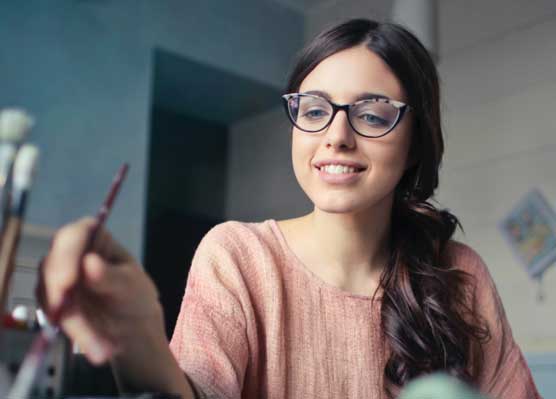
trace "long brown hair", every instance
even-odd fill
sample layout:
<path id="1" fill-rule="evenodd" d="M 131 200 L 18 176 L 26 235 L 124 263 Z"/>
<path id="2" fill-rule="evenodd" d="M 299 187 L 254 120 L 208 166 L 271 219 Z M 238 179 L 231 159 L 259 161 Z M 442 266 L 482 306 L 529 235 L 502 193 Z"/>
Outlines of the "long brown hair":
<path id="1" fill-rule="evenodd" d="M 469 295 L 472 276 L 453 267 L 446 256 L 446 247 L 460 221 L 447 210 L 439 210 L 429 201 L 438 185 L 440 166 L 444 148 L 441 126 L 439 83 L 436 68 L 429 53 L 413 34 L 397 24 L 383 23 L 362 19 L 355 19 L 336 26 L 318 35 L 301 53 L 288 82 L 287 92 L 295 92 L 309 73 L 324 59 L 340 51 L 363 44 L 382 59 L 400 80 L 412 108 L 413 127 L 410 157 L 416 162 L 404 174 L 397 186 L 392 214 L 391 257 L 380 279 L 383 294 L 381 312 L 381 323 L 390 352 L 384 371 L 387 392 L 392 396 L 394 387 L 401 387 L 414 377 L 434 371 L 441 370 L 473 383 L 477 372 L 471 367 L 477 360 L 479 344 L 489 338 L 488 330 L 470 307 Z"/>

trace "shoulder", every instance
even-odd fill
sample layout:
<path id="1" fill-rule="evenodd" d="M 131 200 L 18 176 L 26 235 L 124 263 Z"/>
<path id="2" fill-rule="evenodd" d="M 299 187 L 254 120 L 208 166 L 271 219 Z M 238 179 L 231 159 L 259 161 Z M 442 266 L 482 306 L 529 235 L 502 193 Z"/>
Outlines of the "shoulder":
<path id="1" fill-rule="evenodd" d="M 209 293 L 213 297 L 222 298 L 221 308 L 226 308 L 225 302 L 230 302 L 232 297 L 242 304 L 247 296 L 243 295 L 248 291 L 250 286 L 255 283 L 253 275 L 258 266 L 261 242 L 268 233 L 269 228 L 268 221 L 257 223 L 249 223 L 234 221 L 229 221 L 215 226 L 203 237 L 195 252 L 189 271 L 187 287 L 190 295 L 206 297 Z M 214 298 L 210 301 L 214 303 Z"/>
<path id="2" fill-rule="evenodd" d="M 259 223 L 250 223 L 230 221 L 218 225 L 211 229 L 203 238 L 196 251 L 190 268 L 187 285 L 186 294 L 189 301 L 203 302 L 227 315 L 232 314 L 234 319 L 239 320 L 252 319 L 252 309 L 265 301 L 277 287 L 280 280 L 280 262 L 274 250 L 276 238 L 272 221 L 267 221 Z"/>
<path id="3" fill-rule="evenodd" d="M 263 222 L 253 223 L 234 221 L 229 221 L 215 226 L 204 236 L 196 250 L 192 265 L 192 270 L 201 269 L 216 269 L 220 271 L 227 270 L 235 270 L 243 275 L 247 273 L 251 274 L 256 265 L 262 264 L 270 258 L 275 259 L 276 248 L 280 248 L 276 234 L 273 220 L 268 220 Z"/>
<path id="4" fill-rule="evenodd" d="M 450 267 L 456 268 L 475 276 L 479 275 L 483 275 L 489 271 L 482 257 L 471 247 L 463 243 L 451 239 L 447 244 L 444 253 L 444 258 Z"/>
<path id="5" fill-rule="evenodd" d="M 486 313 L 499 315 L 504 312 L 500 298 L 497 290 L 496 285 L 490 272 L 482 257 L 473 249 L 467 245 L 456 241 L 450 241 L 446 249 L 446 254 L 448 257 L 450 266 L 466 273 L 468 277 L 467 282 L 476 307 L 479 302 Z"/>
<path id="6" fill-rule="evenodd" d="M 244 252 L 255 246 L 259 245 L 263 242 L 270 243 L 273 241 L 273 235 L 272 220 L 265 220 L 267 221 L 254 223 L 235 221 L 228 221 L 217 225 L 210 230 L 203 238 L 199 246 L 206 247 L 222 248 L 234 252 Z"/>

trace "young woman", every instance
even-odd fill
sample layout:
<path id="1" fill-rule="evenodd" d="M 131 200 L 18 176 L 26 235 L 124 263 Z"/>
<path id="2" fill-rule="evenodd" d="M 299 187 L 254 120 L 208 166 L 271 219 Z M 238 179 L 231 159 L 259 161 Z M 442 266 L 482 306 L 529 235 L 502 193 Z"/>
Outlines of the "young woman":
<path id="1" fill-rule="evenodd" d="M 131 388 L 179 393 L 187 398 L 393 398 L 414 377 L 442 370 L 471 383 L 493 398 L 537 399 L 539 397 L 521 351 L 515 343 L 492 279 L 479 256 L 470 248 L 451 240 L 458 219 L 428 203 L 438 184 L 438 171 L 443 152 L 437 72 L 429 54 L 414 36 L 398 25 L 354 19 L 322 33 L 303 51 L 289 81 L 284 101 L 287 114 L 292 123 L 292 160 L 297 181 L 315 206 L 311 213 L 295 219 L 257 223 L 228 222 L 216 227 L 202 240 L 192 264 L 182 307 L 169 349 L 165 339 L 162 314 L 155 287 L 133 259 L 105 233 L 94 251 L 80 260 L 92 221 L 84 220 L 62 228 L 44 265 L 45 307 L 55 309 L 69 288 L 78 284 L 73 306 L 66 314 L 61 325 L 95 363 L 111 361 L 120 383 Z"/>

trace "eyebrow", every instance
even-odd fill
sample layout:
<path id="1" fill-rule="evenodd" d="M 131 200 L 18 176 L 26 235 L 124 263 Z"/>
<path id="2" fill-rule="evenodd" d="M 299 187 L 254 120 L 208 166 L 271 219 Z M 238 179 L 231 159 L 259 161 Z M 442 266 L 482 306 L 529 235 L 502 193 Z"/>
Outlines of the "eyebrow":
<path id="1" fill-rule="evenodd" d="M 379 98 L 382 99 L 389 99 L 391 98 L 382 94 L 381 94 L 369 92 L 365 92 L 360 94 L 356 97 L 355 102 L 363 100 Z M 320 96 L 325 98 L 330 101 L 332 101 L 331 96 L 327 93 L 323 91 L 316 90 L 313 90 L 305 92 L 302 94 L 310 94 Z"/>

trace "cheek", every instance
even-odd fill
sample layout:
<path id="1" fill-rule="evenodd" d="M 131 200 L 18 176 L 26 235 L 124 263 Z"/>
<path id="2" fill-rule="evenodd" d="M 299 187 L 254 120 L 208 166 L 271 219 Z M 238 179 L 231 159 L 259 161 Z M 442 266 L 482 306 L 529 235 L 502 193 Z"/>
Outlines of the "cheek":
<path id="1" fill-rule="evenodd" d="M 374 157 L 376 163 L 381 165 L 386 168 L 393 171 L 401 170 L 405 170 L 405 168 L 407 157 L 407 148 L 386 148 L 384 151 Z"/>
<path id="2" fill-rule="evenodd" d="M 388 181 L 390 185 L 396 185 L 407 168 L 408 162 L 408 156 L 410 141 L 407 135 L 401 135 L 394 137 L 388 141 L 383 141 L 374 145 L 369 147 L 367 153 L 375 176 L 379 176 L 383 179 Z"/>
<path id="3" fill-rule="evenodd" d="M 307 135 L 307 134 L 296 132 L 296 129 L 293 129 L 292 134 L 291 146 L 292 156 L 292 160 L 295 176 L 299 179 L 301 174 L 306 173 L 310 170 L 310 166 L 315 150 L 315 142 L 314 138 Z"/>

